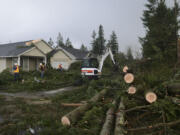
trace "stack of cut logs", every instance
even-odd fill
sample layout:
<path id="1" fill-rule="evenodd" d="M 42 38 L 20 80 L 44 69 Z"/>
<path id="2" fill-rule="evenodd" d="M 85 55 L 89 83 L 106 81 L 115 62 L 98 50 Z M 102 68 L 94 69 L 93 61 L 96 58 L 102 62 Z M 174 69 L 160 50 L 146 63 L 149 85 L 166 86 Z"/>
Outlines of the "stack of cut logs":
<path id="1" fill-rule="evenodd" d="M 100 134 L 101 135 L 110 135 L 113 129 L 113 125 L 115 125 L 114 129 L 114 135 L 122 135 L 126 134 L 126 132 L 123 128 L 126 122 L 125 121 L 124 114 L 125 116 L 125 107 L 123 103 L 123 97 L 121 97 L 119 104 L 119 106 L 118 103 L 116 100 L 112 101 L 113 107 L 109 108 L 106 114 L 106 118 L 101 131 Z M 64 103 L 62 103 L 62 106 L 72 106 L 77 107 L 77 108 L 70 112 L 64 115 L 61 119 L 61 121 L 62 125 L 69 126 L 70 126 L 78 121 L 79 118 L 88 110 L 92 108 L 93 104 L 99 101 L 104 97 L 108 90 L 106 89 L 104 89 L 93 97 L 87 102 L 75 104 L 75 103 L 68 104 Z M 126 65 L 123 69 L 124 75 L 124 81 L 128 84 L 131 86 L 127 89 L 128 94 L 135 94 L 137 90 L 135 86 L 133 86 L 134 78 L 134 77 L 133 73 L 129 70 L 127 66 Z M 145 97 L 148 102 L 151 103 L 155 102 L 157 99 L 157 97 L 155 93 L 151 91 L 149 91 L 145 93 Z M 116 112 L 116 107 L 114 106 L 118 106 L 118 107 Z"/>
<path id="2" fill-rule="evenodd" d="M 137 90 L 136 87 L 135 88 L 132 84 L 134 80 L 134 74 L 133 76 L 132 71 L 127 67 L 129 66 L 125 66 L 123 69 L 124 75 L 124 81 L 128 84 L 130 84 L 130 86 L 127 91 L 129 95 L 130 94 L 135 94 Z M 157 95 L 152 91 L 145 91 L 145 98 L 147 102 L 152 103 L 156 101 L 157 99 Z"/>

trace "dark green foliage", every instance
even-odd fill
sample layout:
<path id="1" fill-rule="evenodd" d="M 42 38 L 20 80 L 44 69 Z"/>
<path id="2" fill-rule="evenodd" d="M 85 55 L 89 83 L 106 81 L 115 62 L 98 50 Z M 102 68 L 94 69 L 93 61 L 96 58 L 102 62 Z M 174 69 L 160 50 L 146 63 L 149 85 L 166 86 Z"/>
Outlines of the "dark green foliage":
<path id="1" fill-rule="evenodd" d="M 8 69 L 6 70 L 5 70 L 1 73 L 0 74 L 0 87 L 1 85 L 10 84 L 10 81 L 11 83 L 14 79 L 12 73 L 10 73 Z"/>
<path id="2" fill-rule="evenodd" d="M 88 51 L 87 47 L 83 44 L 82 44 L 80 48 L 81 51 Z"/>
<path id="3" fill-rule="evenodd" d="M 53 38 L 49 38 L 48 44 L 52 47 L 53 47 L 54 43 L 52 39 Z"/>
<path id="4" fill-rule="evenodd" d="M 19 75 L 19 81 L 14 81 L 14 75 L 7 70 L 3 71 L 5 72 L 0 73 L 0 90 L 4 90 L 13 92 L 22 91 L 35 91 L 46 90 L 50 90 L 59 88 L 71 85 L 82 76 L 80 76 L 80 72 L 78 69 L 79 72 L 73 72 L 69 73 L 65 71 L 61 72 L 57 70 L 49 69 L 47 69 L 45 73 L 45 75 L 43 79 L 40 78 L 40 73 L 39 71 L 35 71 L 27 72 L 21 71 Z M 22 83 L 22 80 L 24 80 L 24 83 Z M 35 81 L 38 80 L 39 80 L 39 82 Z"/>
<path id="5" fill-rule="evenodd" d="M 145 28 L 146 30 L 146 35 L 144 38 L 140 38 L 141 43 L 142 45 L 143 53 L 143 57 L 147 58 L 150 57 L 155 60 L 160 60 L 158 61 L 167 60 L 175 61 L 176 59 L 176 46 L 177 38 L 176 31 L 178 31 L 177 22 L 177 17 L 179 14 L 179 8 L 170 8 L 166 5 L 165 1 L 152 0 L 148 0 L 148 4 L 146 4 L 146 8 L 147 8 L 144 12 L 142 20 Z M 177 14 L 174 13 L 176 12 Z"/>
<path id="6" fill-rule="evenodd" d="M 96 34 L 94 30 L 92 36 L 93 40 L 91 44 L 92 44 L 92 52 L 95 54 L 102 55 L 105 49 L 105 43 L 106 41 L 104 37 L 104 32 L 103 27 L 101 24 L 99 27 L 98 35 L 96 38 Z"/>
<path id="7" fill-rule="evenodd" d="M 113 54 L 117 54 L 118 52 L 118 47 L 119 49 L 117 38 L 115 31 L 113 31 L 110 37 L 110 40 L 108 42 L 107 47 L 110 47 L 112 51 Z"/>
<path id="8" fill-rule="evenodd" d="M 126 55 L 128 62 L 128 63 L 132 63 L 134 58 L 133 59 L 132 49 L 129 47 L 128 47 Z"/>
<path id="9" fill-rule="evenodd" d="M 71 48 L 73 48 L 73 46 L 69 38 L 68 37 L 65 43 L 65 46 Z"/>
<path id="10" fill-rule="evenodd" d="M 63 39 L 62 35 L 60 34 L 62 33 L 58 33 L 57 39 L 56 44 L 57 42 L 57 46 L 64 46 L 65 45 Z"/>

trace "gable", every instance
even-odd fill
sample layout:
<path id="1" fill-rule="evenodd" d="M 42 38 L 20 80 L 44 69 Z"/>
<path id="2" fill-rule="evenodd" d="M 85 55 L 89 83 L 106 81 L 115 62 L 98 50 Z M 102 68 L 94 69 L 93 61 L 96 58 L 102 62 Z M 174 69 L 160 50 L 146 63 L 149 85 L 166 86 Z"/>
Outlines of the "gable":
<path id="1" fill-rule="evenodd" d="M 28 51 L 21 55 L 23 56 L 27 56 L 40 57 L 44 57 L 45 55 L 38 49 L 34 47 L 34 48 Z"/>
<path id="2" fill-rule="evenodd" d="M 51 61 L 72 61 L 72 59 L 61 50 L 59 50 L 51 57 Z"/>
<path id="3" fill-rule="evenodd" d="M 45 41 L 41 40 L 33 40 L 33 42 L 32 40 L 33 44 L 45 54 L 46 54 L 52 51 L 53 50 Z"/>

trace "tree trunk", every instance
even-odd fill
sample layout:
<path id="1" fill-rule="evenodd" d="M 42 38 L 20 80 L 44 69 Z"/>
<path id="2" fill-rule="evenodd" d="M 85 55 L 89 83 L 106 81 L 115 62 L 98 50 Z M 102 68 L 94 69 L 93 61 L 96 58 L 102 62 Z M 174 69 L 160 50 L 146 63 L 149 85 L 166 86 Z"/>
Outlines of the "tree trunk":
<path id="1" fill-rule="evenodd" d="M 113 125 L 114 117 L 115 107 L 114 106 L 112 107 L 107 111 L 106 115 L 106 119 L 102 129 L 100 135 L 110 135 Z M 112 101 L 114 102 L 111 104 L 116 105 L 116 101 Z"/>
<path id="2" fill-rule="evenodd" d="M 118 109 L 118 113 L 117 111 L 116 117 L 115 130 L 114 135 L 124 135 L 124 131 L 125 132 L 123 127 L 125 122 L 123 121 L 125 121 L 124 118 L 124 113 L 125 107 L 123 101 L 123 97 L 121 97 L 121 99 Z"/>
<path id="3" fill-rule="evenodd" d="M 147 102 L 152 103 L 156 101 L 157 100 L 157 96 L 154 92 L 150 91 L 146 91 L 148 92 L 145 92 L 145 98 Z"/>
<path id="4" fill-rule="evenodd" d="M 69 107 L 78 107 L 83 105 L 85 104 L 79 103 L 61 103 L 62 106 Z"/>
<path id="5" fill-rule="evenodd" d="M 108 89 L 105 89 L 103 90 L 97 94 L 89 100 L 90 103 L 87 103 L 75 109 L 62 117 L 61 120 L 62 125 L 66 125 L 69 126 L 73 123 L 77 121 L 81 115 L 83 115 L 86 111 L 92 107 L 92 104 L 91 103 L 94 103 L 101 99 L 106 94 L 107 90 Z"/>

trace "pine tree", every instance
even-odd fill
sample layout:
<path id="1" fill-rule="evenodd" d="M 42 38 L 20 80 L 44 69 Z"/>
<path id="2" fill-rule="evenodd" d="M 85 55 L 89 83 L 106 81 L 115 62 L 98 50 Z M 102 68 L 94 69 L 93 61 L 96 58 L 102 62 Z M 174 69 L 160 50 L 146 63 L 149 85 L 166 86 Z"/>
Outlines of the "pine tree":
<path id="1" fill-rule="evenodd" d="M 132 61 L 134 59 L 132 53 L 132 51 L 130 47 L 128 47 L 127 51 L 126 56 L 129 61 Z"/>
<path id="2" fill-rule="evenodd" d="M 101 24 L 99 27 L 98 36 L 96 40 L 97 44 L 96 48 L 97 46 L 97 53 L 98 55 L 102 55 L 104 53 L 105 47 L 105 43 L 106 41 L 104 37 L 104 32 L 103 27 Z"/>
<path id="3" fill-rule="evenodd" d="M 97 43 L 96 37 L 96 33 L 97 32 L 93 31 L 92 36 L 92 40 L 91 44 L 92 46 L 92 51 L 94 54 L 98 54 Z"/>
<path id="4" fill-rule="evenodd" d="M 64 46 L 63 38 L 61 34 L 62 33 L 58 33 L 57 39 L 56 44 L 57 42 L 57 46 Z"/>
<path id="5" fill-rule="evenodd" d="M 81 51 L 87 51 L 87 48 L 83 43 L 80 48 Z"/>
<path id="6" fill-rule="evenodd" d="M 140 41 L 142 45 L 143 53 L 143 57 L 150 57 L 154 59 L 161 60 L 169 60 L 167 59 L 175 60 L 176 56 L 176 46 L 177 38 L 175 32 L 175 27 L 177 24 L 177 17 L 175 13 L 175 10 L 176 9 L 167 7 L 167 6 L 164 0 L 159 1 L 157 0 L 148 0 L 148 4 L 146 4 L 147 11 L 145 9 L 142 20 L 145 28 L 146 30 L 146 35 L 144 38 L 140 38 Z"/>
<path id="7" fill-rule="evenodd" d="M 113 54 L 117 54 L 118 52 L 118 43 L 116 33 L 113 31 L 110 37 L 110 40 L 108 42 L 107 47 L 110 47 L 112 51 Z"/>
<path id="8" fill-rule="evenodd" d="M 65 45 L 66 47 L 73 48 L 73 46 L 69 38 L 67 38 Z"/>
<path id="9" fill-rule="evenodd" d="M 49 38 L 48 44 L 52 47 L 55 47 L 53 46 L 54 44 L 54 43 L 52 39 L 53 38 Z"/>

